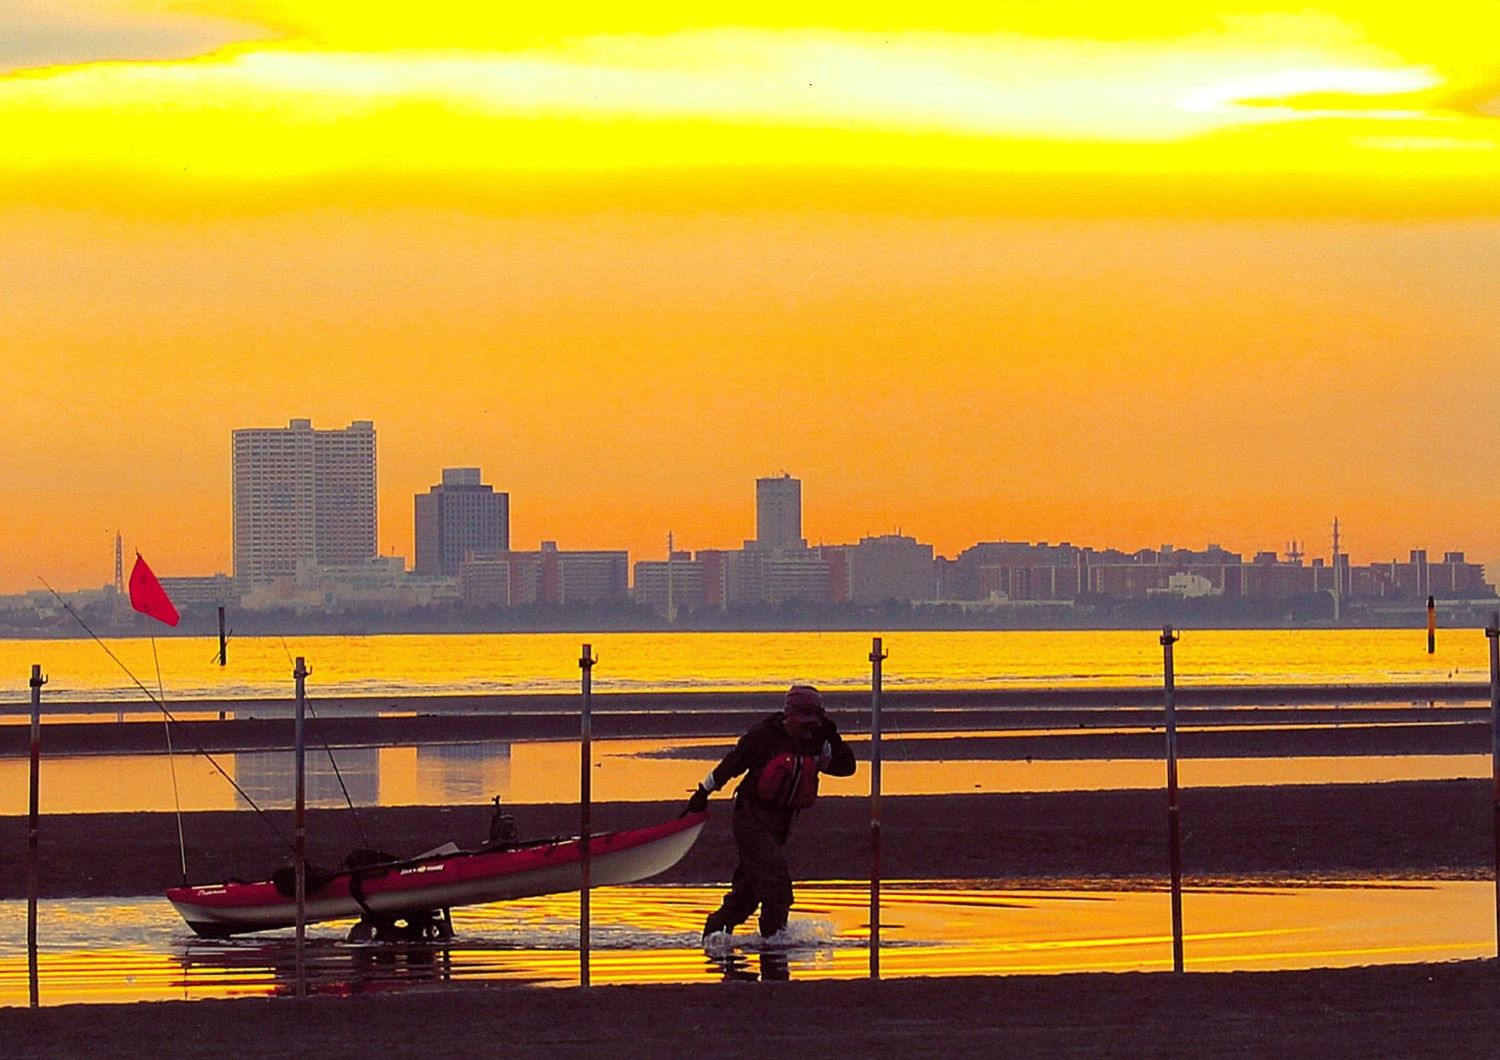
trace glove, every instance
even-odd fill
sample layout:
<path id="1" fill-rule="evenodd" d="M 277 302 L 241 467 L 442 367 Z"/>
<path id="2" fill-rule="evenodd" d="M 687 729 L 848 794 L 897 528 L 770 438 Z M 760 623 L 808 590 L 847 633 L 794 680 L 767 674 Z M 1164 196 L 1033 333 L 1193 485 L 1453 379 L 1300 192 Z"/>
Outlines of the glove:
<path id="1" fill-rule="evenodd" d="M 833 759 L 835 741 L 840 741 L 836 725 L 832 719 L 825 716 L 819 729 L 820 751 L 817 758 L 818 770 L 826 770 Z"/>
<path id="2" fill-rule="evenodd" d="M 682 816 L 706 812 L 710 792 L 700 785 L 696 789 L 689 800 Z"/>

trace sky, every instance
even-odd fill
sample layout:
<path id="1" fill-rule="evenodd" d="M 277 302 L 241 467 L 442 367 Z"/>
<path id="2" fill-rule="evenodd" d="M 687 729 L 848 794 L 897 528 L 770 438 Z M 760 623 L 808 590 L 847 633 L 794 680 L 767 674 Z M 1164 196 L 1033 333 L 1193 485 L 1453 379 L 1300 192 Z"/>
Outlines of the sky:
<path id="1" fill-rule="evenodd" d="M 900 530 L 953 555 L 976 540 L 1047 540 L 1132 549 L 1170 544 L 1329 554 L 1332 519 L 1356 564 L 1459 549 L 1500 576 L 1500 297 L 1500 7 L 1491 0 L 1255 0 L 1121 5 L 1103 2 L 646 4 L 514 5 L 333 0 L 11 0 L 0 8 L 0 305 L 0 593 L 109 582 L 116 531 L 164 576 L 231 571 L 230 431 L 308 417 L 320 428 L 373 419 L 379 440 L 380 552 L 412 558 L 412 498 L 452 466 L 476 466 L 511 498 L 513 547 L 629 548 L 633 559 L 662 557 L 670 530 L 679 548 L 733 547 L 754 534 L 754 478 L 787 471 L 802 479 L 805 536 L 829 544 Z"/>

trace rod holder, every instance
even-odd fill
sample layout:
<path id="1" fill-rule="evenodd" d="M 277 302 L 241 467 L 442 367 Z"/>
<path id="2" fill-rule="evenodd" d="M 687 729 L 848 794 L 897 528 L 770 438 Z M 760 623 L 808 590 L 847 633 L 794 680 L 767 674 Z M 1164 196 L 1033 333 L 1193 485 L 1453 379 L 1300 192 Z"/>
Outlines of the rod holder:
<path id="1" fill-rule="evenodd" d="M 1177 742 L 1175 699 L 1174 644 L 1180 639 L 1168 623 L 1163 628 L 1160 640 L 1163 650 L 1165 726 L 1167 744 L 1166 751 L 1166 783 L 1168 808 L 1173 970 L 1177 973 L 1184 972 L 1184 956 L 1182 910 L 1181 830 L 1178 787 Z"/>
<path id="2" fill-rule="evenodd" d="M 42 675 L 41 664 L 32 664 L 29 682 L 30 694 L 30 751 L 27 872 L 27 937 L 29 1004 L 32 1009 L 39 1006 L 38 934 L 39 867 L 39 791 L 40 769 L 40 720 L 41 690 L 48 680 Z"/>
<path id="3" fill-rule="evenodd" d="M 871 979 L 880 979 L 881 918 L 880 913 L 880 895 L 882 871 L 881 853 L 881 716 L 883 690 L 882 663 L 889 655 L 884 651 L 882 637 L 873 637 L 869 659 L 871 666 L 871 788 L 870 850 L 869 940 L 869 975 Z"/>
<path id="4" fill-rule="evenodd" d="M 1495 872 L 1495 900 L 1496 956 L 1500 960 L 1500 611 L 1492 611 L 1485 633 L 1488 641 L 1490 678 L 1492 777 L 1492 808 L 1493 864 Z"/>
<path id="5" fill-rule="evenodd" d="M 295 686 L 294 739 L 294 778 L 295 785 L 294 808 L 294 845 L 296 924 L 295 962 L 296 966 L 296 996 L 304 999 L 307 995 L 305 957 L 306 911 L 305 739 L 304 734 L 306 704 L 305 681 L 310 672 L 306 666 L 304 657 L 298 656 L 295 661 L 293 675 Z"/>
<path id="6" fill-rule="evenodd" d="M 581 671 L 582 705 L 581 709 L 579 862 L 580 866 L 580 920 L 579 967 L 580 987 L 590 987 L 590 934 L 591 844 L 591 724 L 592 669 L 598 662 L 590 644 L 584 643 L 578 663 Z"/>

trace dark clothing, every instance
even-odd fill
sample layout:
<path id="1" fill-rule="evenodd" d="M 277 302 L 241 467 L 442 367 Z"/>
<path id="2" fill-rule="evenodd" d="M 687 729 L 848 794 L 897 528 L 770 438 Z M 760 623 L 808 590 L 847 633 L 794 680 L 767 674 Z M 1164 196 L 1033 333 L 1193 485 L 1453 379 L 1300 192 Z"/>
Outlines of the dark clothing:
<path id="1" fill-rule="evenodd" d="M 733 875 L 731 888 L 718 911 L 711 915 L 705 927 L 705 934 L 721 931 L 731 931 L 760 907 L 758 926 L 762 938 L 768 938 L 785 926 L 794 897 L 793 886 L 783 847 L 790 819 L 787 814 L 745 798 L 736 798 L 733 817 L 733 832 L 739 859 Z"/>
<path id="2" fill-rule="evenodd" d="M 739 857 L 730 892 L 705 924 L 705 934 L 733 929 L 760 907 L 759 932 L 766 939 L 785 926 L 793 900 L 793 887 L 783 848 L 798 810 L 784 809 L 761 799 L 756 793 L 760 773 L 773 758 L 785 752 L 816 756 L 820 773 L 847 777 L 855 772 L 855 758 L 830 721 L 823 720 L 803 739 L 795 739 L 785 728 L 783 713 L 774 714 L 752 727 L 711 773 L 716 790 L 742 772 L 747 774 L 736 791 L 733 821 L 733 833 Z"/>
<path id="3" fill-rule="evenodd" d="M 801 740 L 796 739 L 787 731 L 783 712 L 778 712 L 769 716 L 748 730 L 733 748 L 713 770 L 714 790 L 723 789 L 737 774 L 746 773 L 745 779 L 737 790 L 737 797 L 753 794 L 761 771 L 776 755 L 787 752 L 820 756 L 819 771 L 834 776 L 849 776 L 855 772 L 855 759 L 830 720 L 825 719 Z M 826 761 L 821 757 L 826 750 Z"/>

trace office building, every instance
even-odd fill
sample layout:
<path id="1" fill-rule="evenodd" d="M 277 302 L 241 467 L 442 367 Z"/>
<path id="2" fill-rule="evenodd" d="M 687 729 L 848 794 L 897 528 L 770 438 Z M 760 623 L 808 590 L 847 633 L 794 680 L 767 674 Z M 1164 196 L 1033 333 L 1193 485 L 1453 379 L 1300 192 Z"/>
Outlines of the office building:
<path id="1" fill-rule="evenodd" d="M 569 606 L 628 600 L 628 553 L 623 550 L 562 551 L 553 541 L 544 541 L 537 551 L 470 552 L 460 563 L 460 588 L 467 607 L 513 607 L 539 604 Z"/>
<path id="2" fill-rule="evenodd" d="M 706 604 L 703 561 L 693 559 L 688 551 L 673 551 L 669 560 L 644 560 L 635 562 L 632 595 L 636 601 L 669 618 L 685 613 L 702 609 Z"/>
<path id="3" fill-rule="evenodd" d="M 897 534 L 861 538 L 859 544 L 844 549 L 847 559 L 847 598 L 862 604 L 891 599 L 906 601 L 932 600 L 936 595 L 936 581 L 933 546 L 920 543 L 911 537 Z"/>
<path id="4" fill-rule="evenodd" d="M 315 430 L 308 419 L 292 419 L 287 428 L 252 428 L 233 431 L 233 552 L 235 581 L 240 590 L 296 575 L 299 562 L 329 567 L 362 564 L 377 555 L 376 474 L 376 441 L 372 421 L 355 421 L 345 429 Z"/>
<path id="5" fill-rule="evenodd" d="M 776 477 L 756 479 L 756 537 L 753 542 L 747 542 L 745 547 L 763 551 L 806 549 L 806 541 L 802 538 L 801 481 L 785 473 Z"/>
<path id="6" fill-rule="evenodd" d="M 440 484 L 415 497 L 415 573 L 421 575 L 441 575 L 457 577 L 464 559 L 471 553 L 509 550 L 509 496 L 481 482 L 480 468 L 447 468 L 442 471 Z"/>

